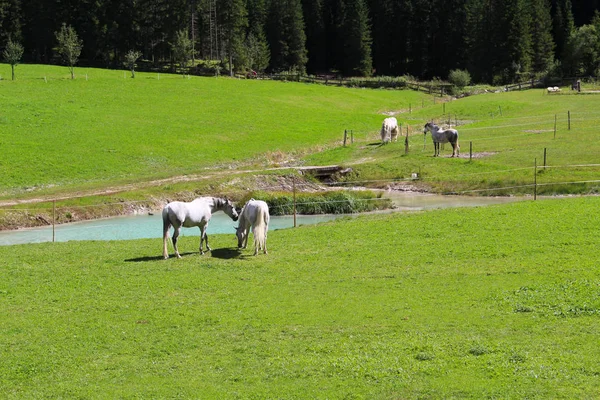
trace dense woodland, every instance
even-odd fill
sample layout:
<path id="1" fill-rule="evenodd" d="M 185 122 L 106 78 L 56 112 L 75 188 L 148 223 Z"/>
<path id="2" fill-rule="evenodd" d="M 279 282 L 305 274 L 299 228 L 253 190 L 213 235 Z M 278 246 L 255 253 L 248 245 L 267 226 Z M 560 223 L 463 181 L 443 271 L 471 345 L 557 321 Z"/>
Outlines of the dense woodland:
<path id="1" fill-rule="evenodd" d="M 600 0 L 26 0 L 0 0 L 0 47 L 5 47 L 9 41 L 22 45 L 24 62 L 61 63 L 57 50 L 57 33 L 64 24 L 73 28 L 82 45 L 78 65 L 122 68 L 128 51 L 139 52 L 138 68 L 171 65 L 192 65 L 195 69 L 208 65 L 242 73 L 250 70 L 272 72 L 289 71 L 313 74 L 334 73 L 346 76 L 393 76 L 408 75 L 421 79 L 445 79 L 452 70 L 467 71 L 475 82 L 503 84 L 535 77 L 589 75 L 597 75 L 600 65 Z"/>

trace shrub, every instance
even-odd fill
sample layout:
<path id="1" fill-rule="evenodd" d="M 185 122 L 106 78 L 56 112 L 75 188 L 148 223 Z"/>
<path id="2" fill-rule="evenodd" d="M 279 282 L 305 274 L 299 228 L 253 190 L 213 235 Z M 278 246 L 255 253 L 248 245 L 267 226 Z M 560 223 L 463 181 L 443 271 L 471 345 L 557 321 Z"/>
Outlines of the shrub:
<path id="1" fill-rule="evenodd" d="M 471 77 L 468 71 L 464 70 L 460 70 L 456 69 L 449 72 L 448 81 L 452 84 L 457 88 L 462 90 L 466 86 L 470 85 L 471 81 Z"/>

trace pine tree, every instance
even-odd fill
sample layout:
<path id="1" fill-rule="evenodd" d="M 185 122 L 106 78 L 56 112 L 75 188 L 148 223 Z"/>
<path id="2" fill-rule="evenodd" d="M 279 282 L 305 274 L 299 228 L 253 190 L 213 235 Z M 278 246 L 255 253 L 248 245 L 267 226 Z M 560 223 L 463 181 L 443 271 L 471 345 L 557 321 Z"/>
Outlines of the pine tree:
<path id="1" fill-rule="evenodd" d="M 428 70 L 429 60 L 431 56 L 429 51 L 432 35 L 432 25 L 435 21 L 431 19 L 433 3 L 429 0 L 412 0 L 411 28 L 407 40 L 409 44 L 408 55 L 408 70 L 410 74 L 417 76 L 431 78 L 431 71 Z"/>
<path id="2" fill-rule="evenodd" d="M 308 55 L 307 70 L 311 73 L 325 72 L 328 68 L 327 61 L 328 57 L 327 54 L 328 50 L 326 36 L 326 30 L 323 12 L 323 0 L 305 0 L 302 2 L 303 10 L 303 18 L 305 22 L 306 46 Z"/>
<path id="3" fill-rule="evenodd" d="M 394 17 L 394 4 L 393 0 L 370 0 L 371 20 L 378 22 L 372 25 L 372 36 L 373 40 L 372 47 L 373 64 L 377 74 L 384 75 L 391 75 L 394 62 L 393 48 L 401 43 L 394 43 L 392 36 L 392 32 L 398 28 L 398 23 Z"/>
<path id="4" fill-rule="evenodd" d="M 18 41 L 22 40 L 22 36 L 21 27 L 22 23 L 21 0 L 0 0 L 0 43 L 5 43 L 10 39 L 18 42 Z"/>
<path id="5" fill-rule="evenodd" d="M 230 77 L 233 76 L 235 62 L 235 69 L 241 71 L 248 67 L 247 63 L 246 54 L 243 47 L 246 36 L 246 29 L 248 26 L 248 21 L 247 12 L 244 0 L 221 0 L 220 5 L 221 25 L 224 33 L 225 43 L 228 59 Z"/>
<path id="6" fill-rule="evenodd" d="M 265 0 L 248 0 L 247 6 L 248 14 L 248 20 L 249 26 L 246 41 L 247 57 L 250 68 L 261 73 L 268 67 L 270 59 L 270 52 L 266 36 L 265 28 L 268 10 L 267 5 Z"/>
<path id="7" fill-rule="evenodd" d="M 271 52 L 271 59 L 270 68 L 274 71 L 293 70 L 300 73 L 304 73 L 307 61 L 306 38 L 304 31 L 304 24 L 301 5 L 299 0 L 282 0 L 278 1 L 272 1 L 268 17 L 267 28 L 267 36 Z"/>
<path id="8" fill-rule="evenodd" d="M 438 77 L 447 77 L 450 71 L 455 69 L 464 68 L 467 63 L 467 48 L 465 36 L 466 28 L 466 0 L 437 0 L 431 12 L 430 31 L 430 40 L 428 53 L 430 54 L 429 61 L 427 68 L 430 72 L 431 76 Z"/>
<path id="9" fill-rule="evenodd" d="M 554 12 L 553 23 L 553 33 L 556 46 L 556 54 L 558 58 L 563 59 L 566 57 L 565 51 L 567 50 L 568 42 L 575 29 L 574 19 L 572 9 L 572 5 L 571 0 L 554 0 L 553 8 Z"/>
<path id="10" fill-rule="evenodd" d="M 550 5 L 549 0 L 533 0 L 531 5 L 532 19 L 531 29 L 532 47 L 532 68 L 533 72 L 543 72 L 548 70 L 551 66 L 554 60 L 554 50 L 555 46 L 552 35 L 552 21 L 550 11 Z"/>
<path id="11" fill-rule="evenodd" d="M 344 57 L 342 67 L 342 72 L 348 75 L 370 76 L 372 73 L 372 68 L 371 45 L 372 41 L 367 8 L 364 0 L 346 0 L 345 12 L 343 24 L 344 40 L 342 44 Z"/>

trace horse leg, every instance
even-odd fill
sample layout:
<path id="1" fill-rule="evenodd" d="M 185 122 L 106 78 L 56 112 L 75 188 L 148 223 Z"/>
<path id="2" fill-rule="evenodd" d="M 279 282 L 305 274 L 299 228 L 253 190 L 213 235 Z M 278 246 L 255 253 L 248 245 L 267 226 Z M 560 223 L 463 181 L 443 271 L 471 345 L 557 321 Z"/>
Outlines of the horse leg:
<path id="1" fill-rule="evenodd" d="M 182 258 L 180 254 L 179 253 L 177 245 L 178 238 L 180 233 L 181 227 L 179 226 L 174 229 L 173 238 L 172 236 L 173 245 L 175 252 L 176 257 L 178 258 Z"/>
<path id="2" fill-rule="evenodd" d="M 207 251 L 211 251 L 209 244 L 207 232 L 207 227 L 206 225 L 200 228 L 201 235 L 200 246 L 200 253 L 203 254 L 204 254 L 204 252 L 202 248 L 202 241 L 204 240 L 206 247 L 206 249 Z"/>
<path id="3" fill-rule="evenodd" d="M 200 236 L 199 253 L 203 255 L 204 254 L 203 247 L 203 241 L 206 241 L 206 245 L 208 250 L 210 250 L 208 247 L 208 240 L 206 235 L 206 231 L 205 227 L 200 226 L 199 228 L 200 230 Z"/>
<path id="4" fill-rule="evenodd" d="M 268 254 L 267 249 L 267 239 L 268 229 L 268 225 L 265 225 L 264 228 L 264 243 L 263 250 L 264 254 Z"/>
<path id="5" fill-rule="evenodd" d="M 243 249 L 246 249 L 247 247 L 248 238 L 250 233 L 250 229 L 248 226 L 245 230 L 244 238 L 243 243 Z"/>
<path id="6" fill-rule="evenodd" d="M 169 226 L 165 221 L 163 229 L 163 257 L 165 260 L 169 258 L 168 251 L 167 247 L 168 247 L 167 243 L 169 238 Z"/>

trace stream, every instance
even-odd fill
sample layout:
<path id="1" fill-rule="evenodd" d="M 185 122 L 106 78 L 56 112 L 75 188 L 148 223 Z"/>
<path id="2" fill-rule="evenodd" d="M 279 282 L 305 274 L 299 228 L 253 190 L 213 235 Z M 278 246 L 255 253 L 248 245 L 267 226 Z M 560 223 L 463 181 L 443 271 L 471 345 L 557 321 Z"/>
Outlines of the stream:
<path id="1" fill-rule="evenodd" d="M 55 225 L 54 232 L 52 226 L 40 227 L 0 232 L 0 245 L 9 245 L 48 242 L 53 240 L 61 242 L 75 240 L 124 240 L 162 237 L 162 224 L 160 212 L 153 214 L 133 215 Z M 423 193 L 387 191 L 383 196 L 392 200 L 396 208 L 386 212 L 411 211 L 455 207 L 472 207 L 513 202 L 523 198 L 513 197 L 488 197 L 448 196 Z M 234 227 L 238 224 L 221 212 L 217 212 L 212 216 L 208 229 L 208 234 L 225 233 L 234 234 Z M 297 225 L 307 225 L 327 221 L 346 216 L 360 214 L 328 214 L 326 215 L 296 215 Z M 293 227 L 293 216 L 271 216 L 269 230 L 283 229 Z M 199 228 L 182 228 L 180 236 L 199 236 Z"/>

